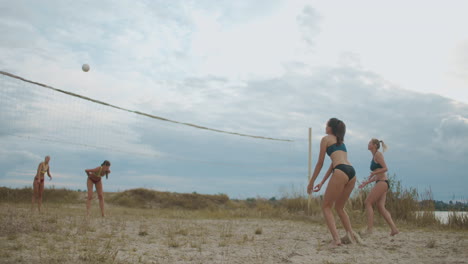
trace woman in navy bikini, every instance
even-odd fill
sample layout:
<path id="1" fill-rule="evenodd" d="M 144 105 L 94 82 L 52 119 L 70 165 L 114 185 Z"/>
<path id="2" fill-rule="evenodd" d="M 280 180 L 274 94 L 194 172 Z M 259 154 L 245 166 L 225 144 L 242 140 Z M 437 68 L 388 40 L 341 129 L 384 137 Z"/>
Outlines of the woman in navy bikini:
<path id="1" fill-rule="evenodd" d="M 368 149 L 372 154 L 373 156 L 370 167 L 371 172 L 367 180 L 358 187 L 362 188 L 368 184 L 375 181 L 375 185 L 367 196 L 365 203 L 366 212 L 368 225 L 366 233 L 371 234 L 373 230 L 373 215 L 374 217 L 373 205 L 377 203 L 377 209 L 391 228 L 391 237 L 399 233 L 399 232 L 393 221 L 390 213 L 386 210 L 385 205 L 387 191 L 389 190 L 389 182 L 386 175 L 387 169 L 388 171 L 384 158 L 383 153 L 379 152 L 381 144 L 384 153 L 387 148 L 383 141 L 373 138 L 368 144 Z"/>
<path id="2" fill-rule="evenodd" d="M 44 185 L 45 173 L 47 173 L 50 180 L 52 180 L 52 177 L 50 173 L 49 163 L 50 159 L 50 156 L 46 156 L 44 161 L 39 164 L 38 167 L 36 175 L 33 182 L 33 190 L 32 203 L 32 207 L 33 207 L 37 199 L 39 213 L 41 210 L 42 201 L 42 197 L 44 190 Z"/>
<path id="3" fill-rule="evenodd" d="M 86 169 L 85 171 L 88 177 L 87 180 L 87 187 L 88 193 L 86 207 L 87 205 L 87 216 L 89 216 L 90 212 L 91 201 L 93 196 L 93 185 L 95 185 L 98 196 L 102 217 L 106 216 L 105 215 L 104 207 L 103 188 L 101 178 L 105 175 L 107 179 L 109 173 L 111 172 L 109 169 L 111 165 L 109 161 L 105 160 L 100 166 L 93 169 Z"/>
<path id="4" fill-rule="evenodd" d="M 346 129 L 344 122 L 335 118 L 331 118 L 327 123 L 326 130 L 326 135 L 321 139 L 319 157 L 312 177 L 307 188 L 309 194 L 313 191 L 318 192 L 332 173 L 332 176 L 325 192 L 322 208 L 327 225 L 333 239 L 330 246 L 336 246 L 341 245 L 341 240 L 337 231 L 333 214 L 331 209 L 333 205 L 347 233 L 347 235 L 352 242 L 356 241 L 355 233 L 353 232 L 349 218 L 344 209 L 345 204 L 349 197 L 354 187 L 356 180 L 354 169 L 347 158 L 347 151 L 344 140 Z M 322 168 L 326 152 L 331 159 L 331 163 L 329 168 L 325 174 L 324 178 L 319 184 L 314 187 L 314 182 Z"/>

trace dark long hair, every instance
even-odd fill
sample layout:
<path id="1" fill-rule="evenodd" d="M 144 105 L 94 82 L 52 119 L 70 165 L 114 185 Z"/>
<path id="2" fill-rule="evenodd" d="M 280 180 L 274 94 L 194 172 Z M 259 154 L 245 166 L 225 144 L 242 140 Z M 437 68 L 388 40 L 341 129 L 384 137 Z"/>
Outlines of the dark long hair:
<path id="1" fill-rule="evenodd" d="M 332 118 L 328 121 L 328 125 L 332 130 L 333 135 L 335 135 L 337 139 L 337 145 L 341 145 L 343 143 L 345 134 L 346 132 L 346 126 L 344 122 L 336 118 Z"/>
<path id="2" fill-rule="evenodd" d="M 111 163 L 107 160 L 106 160 L 100 165 L 103 166 L 111 166 Z M 108 174 L 106 171 L 106 179 L 108 179 Z"/>

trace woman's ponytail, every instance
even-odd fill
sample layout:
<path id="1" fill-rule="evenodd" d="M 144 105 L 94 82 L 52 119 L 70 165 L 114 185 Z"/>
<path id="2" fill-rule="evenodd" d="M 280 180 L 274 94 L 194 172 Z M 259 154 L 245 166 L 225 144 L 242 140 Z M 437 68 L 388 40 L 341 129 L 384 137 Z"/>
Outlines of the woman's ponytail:
<path id="1" fill-rule="evenodd" d="M 335 144 L 339 145 L 343 143 L 344 142 L 344 138 L 346 131 L 346 126 L 344 122 L 343 121 L 336 118 L 332 118 L 328 121 L 328 125 L 331 129 L 334 136 L 335 135 L 337 139 L 337 143 Z"/>
<path id="2" fill-rule="evenodd" d="M 381 139 L 380 142 L 382 146 L 382 150 L 383 152 L 387 151 L 388 147 Z"/>
<path id="3" fill-rule="evenodd" d="M 103 166 L 111 166 L 111 163 L 107 160 L 106 160 L 100 165 Z M 106 179 L 108 179 L 108 172 L 106 172 Z"/>

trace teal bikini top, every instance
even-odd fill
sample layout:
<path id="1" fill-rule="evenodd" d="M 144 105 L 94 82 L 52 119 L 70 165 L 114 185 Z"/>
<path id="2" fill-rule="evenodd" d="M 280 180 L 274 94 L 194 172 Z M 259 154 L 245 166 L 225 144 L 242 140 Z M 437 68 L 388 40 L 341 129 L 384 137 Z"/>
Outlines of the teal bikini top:
<path id="1" fill-rule="evenodd" d="M 343 143 L 339 145 L 338 146 L 335 142 L 335 144 L 331 145 L 328 147 L 327 147 L 326 151 L 329 156 L 334 152 L 340 150 L 346 152 L 347 152 L 347 150 L 345 144 Z"/>
<path id="2" fill-rule="evenodd" d="M 383 168 L 381 164 L 375 162 L 374 159 L 375 158 L 372 158 L 370 168 L 371 171 L 373 171 L 380 168 Z"/>

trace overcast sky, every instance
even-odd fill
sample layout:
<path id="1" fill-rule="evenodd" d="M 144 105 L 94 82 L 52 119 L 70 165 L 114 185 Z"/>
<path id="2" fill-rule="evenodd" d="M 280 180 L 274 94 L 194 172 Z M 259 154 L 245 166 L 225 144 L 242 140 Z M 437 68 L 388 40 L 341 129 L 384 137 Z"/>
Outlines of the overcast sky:
<path id="1" fill-rule="evenodd" d="M 106 158 L 112 162 L 110 179 L 104 182 L 106 192 L 142 187 L 175 192 L 225 193 L 236 198 L 279 196 L 306 188 L 307 183 L 307 128 L 313 127 L 313 156 L 315 165 L 320 139 L 324 134 L 326 120 L 337 116 L 347 124 L 346 141 L 350 160 L 356 168 L 359 181 L 368 176 L 371 157 L 366 145 L 371 137 L 382 139 L 390 146 L 385 155 L 390 173 L 407 186 L 422 192 L 431 189 L 435 200 L 467 199 L 468 121 L 468 23 L 467 1 L 184 1 L 0 1 L 0 70 L 61 89 L 131 109 L 175 120 L 228 131 L 268 137 L 289 139 L 293 142 L 271 141 L 218 133 L 152 119 L 91 103 L 8 77 L 0 75 L 0 186 L 21 187 L 31 185 L 37 165 L 45 155 L 51 155 L 51 171 L 54 178 L 47 186 L 86 189 L 84 169 L 98 166 Z M 84 62 L 92 68 L 87 74 L 80 70 Z"/>

